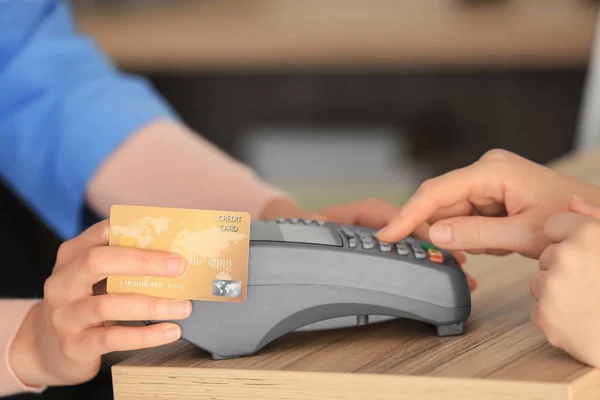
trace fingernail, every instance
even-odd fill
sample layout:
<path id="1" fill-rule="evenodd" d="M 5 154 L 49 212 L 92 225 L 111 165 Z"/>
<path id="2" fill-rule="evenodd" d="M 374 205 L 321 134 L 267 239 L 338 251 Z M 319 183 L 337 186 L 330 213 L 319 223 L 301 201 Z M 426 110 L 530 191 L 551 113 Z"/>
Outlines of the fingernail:
<path id="1" fill-rule="evenodd" d="M 437 244 L 443 244 L 451 242 L 452 238 L 452 229 L 450 225 L 446 224 L 435 224 L 430 230 L 430 236 L 431 240 Z"/>
<path id="2" fill-rule="evenodd" d="M 181 336 L 181 329 L 179 325 L 173 324 L 168 324 L 170 325 L 166 327 L 163 332 L 164 338 L 169 341 L 173 341 L 179 339 Z"/>
<path id="3" fill-rule="evenodd" d="M 191 310 L 191 304 L 189 300 L 177 300 L 171 303 L 171 308 L 172 312 L 179 316 L 185 317 L 189 315 Z"/>
<path id="4" fill-rule="evenodd" d="M 184 265 L 183 258 L 178 256 L 173 256 L 175 257 L 170 257 L 168 261 L 168 266 L 169 272 L 180 274 L 182 274 L 184 270 Z"/>

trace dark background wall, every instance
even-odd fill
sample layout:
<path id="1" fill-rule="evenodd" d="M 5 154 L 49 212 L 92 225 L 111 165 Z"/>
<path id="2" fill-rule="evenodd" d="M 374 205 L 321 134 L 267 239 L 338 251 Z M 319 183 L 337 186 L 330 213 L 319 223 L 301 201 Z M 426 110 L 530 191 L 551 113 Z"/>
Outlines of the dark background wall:
<path id="1" fill-rule="evenodd" d="M 334 72 L 277 73 L 150 76 L 157 89 L 164 94 L 193 128 L 235 156 L 240 156 L 237 145 L 247 129 L 255 125 L 388 126 L 396 128 L 409 142 L 414 161 L 437 165 L 434 174 L 473 161 L 487 149 L 499 147 L 514 151 L 537 162 L 547 162 L 571 149 L 586 70 L 580 68 L 553 70 L 462 71 L 452 72 L 421 71 L 407 72 Z"/>

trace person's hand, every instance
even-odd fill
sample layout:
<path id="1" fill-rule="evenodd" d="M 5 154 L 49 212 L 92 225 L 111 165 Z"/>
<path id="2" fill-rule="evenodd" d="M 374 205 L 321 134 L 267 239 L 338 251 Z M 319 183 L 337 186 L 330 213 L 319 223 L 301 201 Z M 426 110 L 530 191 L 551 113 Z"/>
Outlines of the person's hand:
<path id="1" fill-rule="evenodd" d="M 505 254 L 515 252 L 530 258 L 537 258 L 551 242 L 544 236 L 544 224 L 550 215 L 567 210 L 570 199 L 576 194 L 585 198 L 600 198 L 600 189 L 560 174 L 548 168 L 503 150 L 493 150 L 488 152 L 472 165 L 447 173 L 439 177 L 425 181 L 402 209 L 378 235 L 379 240 L 394 242 L 417 230 L 428 233 L 428 239 L 437 246 L 451 250 L 461 250 L 473 253 Z"/>
<path id="2" fill-rule="evenodd" d="M 600 266 L 600 209 L 588 205 L 579 200 L 574 200 L 571 205 L 571 213 L 560 213 L 550 217 L 545 225 L 545 230 L 548 241 L 554 243 L 546 248 L 539 259 L 539 270 L 531 281 L 530 286 L 531 295 L 536 301 L 532 314 L 532 322 L 545 336 L 550 344 L 567 352 L 577 359 L 596 368 L 600 368 L 600 347 L 597 342 L 600 335 Z"/>
<path id="3" fill-rule="evenodd" d="M 191 302 L 187 300 L 173 300 L 133 294 L 111 294 L 93 295 L 93 285 L 111 275 L 128 275 L 174 277 L 182 275 L 185 261 L 179 255 L 133 248 L 108 246 L 109 225 L 107 220 L 93 226 L 77 237 L 64 243 L 60 248 L 52 275 L 46 280 L 43 300 L 32 308 L 18 332 L 10 349 L 9 361 L 17 377 L 26 384 L 33 387 L 41 387 L 79 384 L 92 379 L 99 370 L 102 355 L 112 352 L 134 350 L 166 344 L 180 338 L 181 333 L 179 325 L 167 322 L 143 327 L 105 326 L 104 321 L 177 320 L 188 318 L 191 312 Z"/>
<path id="4" fill-rule="evenodd" d="M 347 203 L 312 211 L 308 211 L 301 208 L 293 199 L 285 198 L 276 198 L 268 203 L 263 209 L 258 219 L 293 218 L 305 218 L 319 220 L 326 220 L 333 222 L 344 224 L 361 226 L 375 229 L 379 229 L 386 225 L 398 212 L 399 208 L 379 199 L 367 199 L 359 201 Z"/>
<path id="5" fill-rule="evenodd" d="M 302 208 L 294 199 L 286 198 L 276 198 L 265 205 L 259 217 L 259 220 L 281 218 L 305 218 L 323 220 L 344 224 L 361 226 L 375 229 L 379 229 L 388 224 L 393 217 L 399 212 L 399 208 L 387 202 L 377 199 L 366 199 L 358 201 L 341 204 L 321 209 L 309 211 Z"/>

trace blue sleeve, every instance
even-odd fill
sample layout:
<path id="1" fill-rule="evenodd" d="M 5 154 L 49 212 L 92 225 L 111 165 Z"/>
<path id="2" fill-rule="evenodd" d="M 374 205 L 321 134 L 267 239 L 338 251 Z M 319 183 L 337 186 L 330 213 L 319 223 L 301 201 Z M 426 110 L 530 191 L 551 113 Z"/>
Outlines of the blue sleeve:
<path id="1" fill-rule="evenodd" d="M 99 166 L 132 132 L 153 120 L 161 118 L 178 118 L 173 111 L 152 89 L 144 80 L 119 73 L 92 42 L 76 32 L 69 9 L 66 4 L 56 0 L 0 0 L 0 178 L 64 240 L 79 234 L 82 227 L 82 214 L 85 204 L 85 194 L 88 183 Z"/>

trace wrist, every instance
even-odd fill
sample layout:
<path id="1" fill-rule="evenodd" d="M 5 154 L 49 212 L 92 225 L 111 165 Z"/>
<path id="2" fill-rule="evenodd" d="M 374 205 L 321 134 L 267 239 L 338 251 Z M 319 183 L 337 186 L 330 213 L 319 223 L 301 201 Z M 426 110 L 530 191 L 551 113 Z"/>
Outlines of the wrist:
<path id="1" fill-rule="evenodd" d="M 38 391 L 42 390 L 47 386 L 48 374 L 44 367 L 40 354 L 36 336 L 37 321 L 39 320 L 41 313 L 42 303 L 38 302 L 31 307 L 24 319 L 8 349 L 8 361 L 11 370 L 17 380 L 29 391 Z"/>

